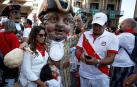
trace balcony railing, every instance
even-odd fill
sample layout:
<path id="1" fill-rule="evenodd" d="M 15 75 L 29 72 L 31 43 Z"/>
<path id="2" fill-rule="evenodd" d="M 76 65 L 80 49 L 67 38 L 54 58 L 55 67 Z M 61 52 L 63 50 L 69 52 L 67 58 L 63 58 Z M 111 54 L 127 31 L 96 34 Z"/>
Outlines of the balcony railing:
<path id="1" fill-rule="evenodd" d="M 93 15 L 98 12 L 103 12 L 107 14 L 110 19 L 115 19 L 115 17 L 121 17 L 124 13 L 124 11 L 119 11 L 113 10 L 109 10 L 99 9 L 101 10 L 95 9 L 81 9 L 77 12 L 75 13 L 80 14 L 82 12 L 87 12 L 92 14 Z"/>

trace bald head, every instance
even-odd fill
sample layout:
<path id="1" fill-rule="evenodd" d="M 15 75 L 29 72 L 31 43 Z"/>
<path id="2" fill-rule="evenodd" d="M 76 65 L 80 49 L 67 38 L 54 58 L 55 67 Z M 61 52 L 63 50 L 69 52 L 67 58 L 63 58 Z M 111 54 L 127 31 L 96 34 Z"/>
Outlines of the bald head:
<path id="1" fill-rule="evenodd" d="M 120 30 L 125 31 L 127 29 L 133 29 L 133 31 L 137 32 L 137 23 L 134 19 L 130 18 L 126 18 L 128 19 L 123 20 L 120 25 Z"/>

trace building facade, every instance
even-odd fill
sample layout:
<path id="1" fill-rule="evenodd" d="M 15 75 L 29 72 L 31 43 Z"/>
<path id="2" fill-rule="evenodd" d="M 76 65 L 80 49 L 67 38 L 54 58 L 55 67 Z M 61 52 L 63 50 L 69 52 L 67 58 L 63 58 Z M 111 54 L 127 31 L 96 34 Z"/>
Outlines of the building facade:
<path id="1" fill-rule="evenodd" d="M 121 7 L 121 4 L 122 0 L 70 0 L 71 4 L 75 7 L 77 7 L 81 8 L 80 12 L 78 10 L 78 13 L 82 12 L 88 12 L 92 14 L 93 15 L 98 12 L 102 12 L 106 13 L 109 19 L 108 22 L 108 26 L 117 26 L 119 22 L 119 18 L 124 14 L 122 13 L 124 12 L 120 11 Z"/>
<path id="2" fill-rule="evenodd" d="M 73 7 L 77 7 L 81 9 L 76 13 L 80 13 L 84 12 L 89 13 L 92 15 L 93 15 L 98 12 L 100 12 L 100 11 L 105 13 L 107 14 L 109 19 L 108 21 L 108 25 L 111 26 L 117 26 L 119 22 L 119 18 L 123 15 L 123 12 L 120 11 L 121 7 L 121 4 L 122 0 L 69 0 Z M 37 17 L 39 13 L 42 9 L 44 5 L 44 2 L 47 0 L 0 0 L 0 4 L 2 3 L 6 4 L 11 3 L 17 3 L 21 5 L 22 6 L 21 11 L 23 17 L 27 17 L 31 19 L 31 17 L 34 22 L 37 21 Z M 137 7 L 136 5 L 136 9 L 137 11 Z"/>
<path id="3" fill-rule="evenodd" d="M 136 1 L 134 14 L 134 18 L 136 18 L 137 20 L 137 0 Z"/>

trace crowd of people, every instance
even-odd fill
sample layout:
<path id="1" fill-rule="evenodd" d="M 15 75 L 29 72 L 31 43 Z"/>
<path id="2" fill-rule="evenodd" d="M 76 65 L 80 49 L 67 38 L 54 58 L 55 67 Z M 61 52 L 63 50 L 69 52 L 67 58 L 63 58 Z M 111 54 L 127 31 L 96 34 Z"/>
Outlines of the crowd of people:
<path id="1" fill-rule="evenodd" d="M 85 23 L 85 20 L 81 14 L 75 14 L 72 7 L 68 2 L 56 0 L 48 0 L 45 4 L 43 10 L 39 13 L 38 17 L 42 24 L 37 25 L 33 25 L 33 22 L 29 19 L 26 18 L 22 21 L 20 20 L 21 16 L 20 10 L 21 6 L 17 4 L 11 4 L 1 9 L 0 14 L 0 87 L 137 87 L 136 81 L 137 79 L 137 68 L 136 63 L 130 56 L 134 48 L 135 43 L 135 39 L 137 32 L 137 24 L 136 20 L 132 18 L 128 18 L 124 20 L 119 24 L 119 28 L 113 27 L 107 29 L 107 24 L 108 18 L 106 14 L 102 12 L 99 12 L 94 15 L 90 14 L 90 19 L 89 17 Z M 19 48 L 24 50 L 24 54 L 23 59 L 21 66 L 10 68 L 4 65 L 3 58 L 6 54 L 15 48 Z M 29 49 L 29 51 L 25 49 Z"/>

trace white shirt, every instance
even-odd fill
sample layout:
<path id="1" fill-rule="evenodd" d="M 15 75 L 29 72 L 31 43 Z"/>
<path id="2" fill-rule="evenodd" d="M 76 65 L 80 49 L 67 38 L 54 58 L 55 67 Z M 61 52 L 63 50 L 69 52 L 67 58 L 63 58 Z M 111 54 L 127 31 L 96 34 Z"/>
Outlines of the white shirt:
<path id="1" fill-rule="evenodd" d="M 22 63 L 20 72 L 19 81 L 20 81 L 22 86 L 25 87 L 27 84 L 28 86 L 26 87 L 37 87 L 37 83 L 36 85 L 33 81 L 35 81 L 39 79 L 39 75 L 42 67 L 46 64 L 47 64 L 48 56 L 47 52 L 45 52 L 45 58 L 43 58 L 41 54 L 37 49 L 38 54 L 32 54 L 28 52 L 24 52 L 24 54 L 23 63 Z"/>
<path id="2" fill-rule="evenodd" d="M 76 47 L 71 47 L 70 50 L 70 63 L 71 67 L 70 71 L 74 72 L 77 71 L 79 63 L 78 60 L 75 55 Z"/>
<path id="3" fill-rule="evenodd" d="M 89 42 L 92 46 L 97 54 L 99 55 L 101 59 L 105 58 L 106 56 L 107 51 L 116 51 L 117 53 L 118 49 L 118 40 L 116 36 L 114 34 L 107 31 L 103 31 L 105 32 L 94 41 L 94 39 L 92 35 L 92 30 L 90 31 L 84 32 L 85 35 Z M 108 76 L 104 74 L 94 65 L 88 65 L 82 62 L 80 62 L 80 75 L 85 78 L 91 79 L 100 78 L 108 77 Z M 82 35 L 79 40 L 77 46 L 82 47 L 83 39 L 83 35 Z M 84 53 L 86 54 L 85 50 Z M 83 49 L 84 51 L 84 48 Z"/>
<path id="4" fill-rule="evenodd" d="M 131 53 L 134 47 L 135 41 L 135 36 L 133 34 L 129 33 L 123 33 L 119 35 L 118 34 L 119 43 L 119 47 L 124 47 L 119 49 L 118 53 L 115 58 L 114 63 L 113 62 L 112 66 L 119 67 L 129 67 L 134 66 L 134 64 L 132 60 L 130 58 L 126 51 L 123 49 L 124 48 L 127 49 L 128 52 Z"/>
<path id="5" fill-rule="evenodd" d="M 48 87 L 62 87 L 61 81 L 61 77 L 59 75 L 57 80 L 53 79 L 47 81 L 44 83 L 48 84 Z"/>
<path id="6" fill-rule="evenodd" d="M 23 37 L 24 37 L 28 38 L 31 31 L 31 28 L 25 28 L 23 32 Z"/>
<path id="7" fill-rule="evenodd" d="M 15 23 L 15 24 L 17 31 L 21 31 L 21 24 L 19 23 Z"/>

